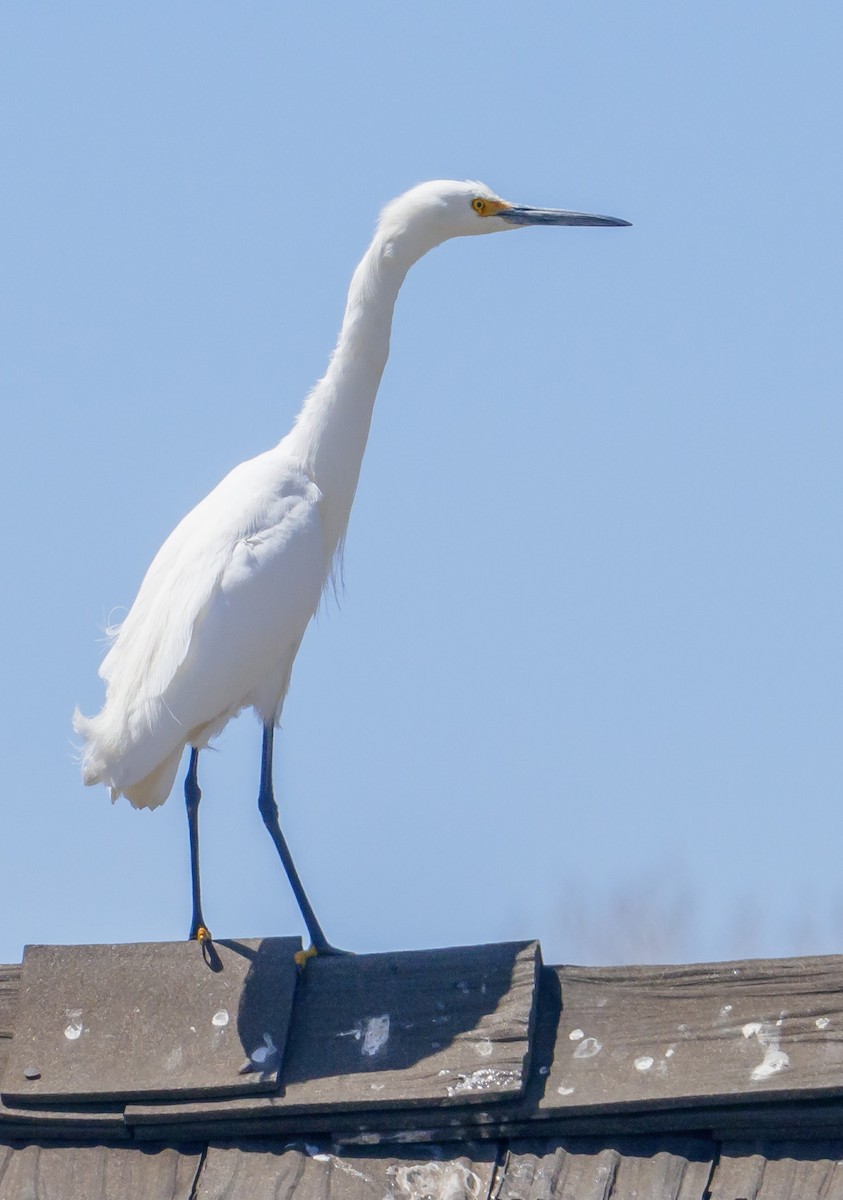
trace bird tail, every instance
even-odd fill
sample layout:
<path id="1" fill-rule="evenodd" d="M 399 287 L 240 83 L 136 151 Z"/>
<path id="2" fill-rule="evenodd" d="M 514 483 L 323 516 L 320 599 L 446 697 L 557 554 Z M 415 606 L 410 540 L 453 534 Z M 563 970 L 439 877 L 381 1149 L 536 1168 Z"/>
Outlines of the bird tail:
<path id="1" fill-rule="evenodd" d="M 123 786 L 122 792 L 135 808 L 155 808 L 164 803 L 171 791 L 178 771 L 183 749 L 181 744 L 176 751 L 166 758 L 142 780 L 135 784 Z M 113 788 L 111 797 L 116 798 Z"/>
<path id="2" fill-rule="evenodd" d="M 107 717 L 107 708 L 94 717 L 86 717 L 76 708 L 73 718 L 73 728 L 85 741 L 82 757 L 82 782 L 88 786 L 103 783 L 110 788 L 112 802 L 116 800 L 124 794 L 135 808 L 155 808 L 163 804 L 172 789 L 184 746 L 183 741 L 139 779 L 133 779 L 125 773 L 130 739 L 124 729 L 115 730 Z"/>

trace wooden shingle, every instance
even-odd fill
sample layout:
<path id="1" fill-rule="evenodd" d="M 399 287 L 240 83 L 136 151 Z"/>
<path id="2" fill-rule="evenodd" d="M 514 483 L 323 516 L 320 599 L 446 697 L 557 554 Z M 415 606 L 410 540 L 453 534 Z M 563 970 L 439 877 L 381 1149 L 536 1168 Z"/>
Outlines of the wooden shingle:
<path id="1" fill-rule="evenodd" d="M 30 946 L 25 953 L 14 1032 L 0 1089 L 5 1102 L 94 1101 L 150 1096 L 221 1096 L 276 1088 L 288 1031 L 296 980 L 295 952 L 301 947 L 298 939 L 265 939 L 248 941 L 222 941 L 205 950 L 196 942 L 58 947 Z"/>
<path id="2" fill-rule="evenodd" d="M 570 1139 L 556 1142 L 514 1143 L 507 1152 L 496 1200 L 632 1200 L 633 1196 L 652 1200 L 705 1200 L 713 1166 L 713 1143 L 700 1139 L 620 1139 L 610 1144 L 592 1139 Z"/>
<path id="3" fill-rule="evenodd" d="M 418 1106 L 473 1106 L 517 1097 L 524 1089 L 528 1071 L 540 959 L 538 942 L 323 959 L 310 961 L 299 982 L 290 1034 L 278 1094 L 235 1098 L 223 1103 L 133 1104 L 127 1107 L 126 1119 L 133 1125 L 258 1118 L 367 1108 L 390 1109 Z"/>
<path id="4" fill-rule="evenodd" d="M 98 1200 L 142 1196 L 158 1200 L 311 1200 L 331 1194 L 354 1200 L 781 1200 L 843 1200 L 843 1076 L 843 958 L 636 968 L 542 967 L 536 943 L 313 960 L 296 977 L 286 1054 L 274 1093 L 129 1103 L 132 1092 L 105 1101 L 93 1084 L 87 1101 L 31 1096 L 0 1105 L 0 1200 Z M 22 1028 L 19 969 L 0 967 L 0 1068 L 11 1040 L 2 1034 Z M 178 973 L 168 970 L 166 952 L 158 955 L 155 984 L 178 998 Z M 125 990 L 115 986 L 111 1004 L 124 1004 Z M 271 1007 L 277 999 L 271 985 L 263 992 Z"/>
<path id="5" fill-rule="evenodd" d="M 191 1200 L 202 1157 L 201 1148 L 137 1147 L 121 1145 L 81 1145 L 52 1143 L 44 1145 L 29 1143 L 0 1145 L 0 1200 Z"/>
<path id="6" fill-rule="evenodd" d="M 445 1159 L 422 1147 L 391 1154 L 359 1151 L 343 1152 L 334 1147 L 317 1143 L 298 1146 L 257 1143 L 248 1146 L 216 1144 L 209 1146 L 196 1188 L 196 1200 L 271 1200 L 289 1196 L 299 1200 L 319 1200 L 336 1195 L 344 1200 L 424 1200 L 482 1200 L 489 1196 L 496 1157 L 491 1147 L 464 1145 L 458 1155 Z"/>
<path id="7" fill-rule="evenodd" d="M 736 1200 L 739 1196 L 751 1200 L 809 1200 L 843 1200 L 843 1141 L 804 1143 L 790 1139 L 779 1142 L 728 1142 L 723 1146 L 710 1187 L 710 1200 Z"/>

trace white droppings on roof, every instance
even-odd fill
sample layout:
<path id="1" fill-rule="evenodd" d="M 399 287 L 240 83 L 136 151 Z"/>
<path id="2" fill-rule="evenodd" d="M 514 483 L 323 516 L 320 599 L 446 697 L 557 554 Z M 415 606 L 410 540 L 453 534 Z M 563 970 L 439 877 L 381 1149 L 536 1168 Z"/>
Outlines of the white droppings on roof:
<path id="1" fill-rule="evenodd" d="M 635 1059 L 634 1063 L 635 1069 L 642 1073 L 648 1071 L 654 1066 L 654 1058 L 648 1055 L 642 1055 Z"/>
<path id="2" fill-rule="evenodd" d="M 481 1181 L 479 1176 L 459 1162 L 432 1162 L 408 1165 L 396 1165 L 389 1168 L 389 1174 L 394 1176 L 395 1189 L 390 1188 L 390 1194 L 416 1200 L 478 1200 L 481 1193 Z"/>
<path id="3" fill-rule="evenodd" d="M 570 1032 L 568 1036 L 570 1041 L 576 1041 L 580 1040 L 585 1036 L 583 1029 L 575 1028 Z"/>
<path id="4" fill-rule="evenodd" d="M 361 1180 L 371 1185 L 373 1181 L 371 1177 L 353 1167 L 346 1161 L 332 1154 L 326 1153 L 316 1153 L 311 1156 L 316 1161 L 330 1163 L 334 1169 Z"/>
<path id="5" fill-rule="evenodd" d="M 593 1037 L 588 1037 L 579 1043 L 573 1053 L 573 1057 L 580 1059 L 585 1058 L 590 1058 L 600 1053 L 603 1044 Z"/>
<path id="6" fill-rule="evenodd" d="M 520 1079 L 520 1073 L 516 1071 L 490 1068 L 483 1068 L 468 1074 L 459 1073 L 457 1084 L 447 1087 L 447 1092 L 450 1097 L 468 1092 L 483 1091 L 498 1087 L 506 1087 L 518 1083 Z"/>
<path id="7" fill-rule="evenodd" d="M 184 1054 L 182 1047 L 177 1044 L 166 1058 L 164 1065 L 166 1071 L 174 1073 L 180 1070 L 183 1066 Z"/>
<path id="8" fill-rule="evenodd" d="M 766 1050 L 763 1061 L 752 1071 L 751 1076 L 752 1081 L 756 1082 L 764 1080 L 780 1072 L 789 1066 L 789 1057 L 787 1053 L 775 1047 L 770 1047 Z"/>
<path id="9" fill-rule="evenodd" d="M 335 1037 L 351 1037 L 362 1043 L 361 1048 L 361 1054 L 367 1057 L 373 1057 L 378 1054 L 389 1039 L 390 1031 L 390 1014 L 383 1014 L 364 1019 L 359 1024 L 348 1030 L 336 1032 Z"/>
<path id="10" fill-rule="evenodd" d="M 744 1025 L 742 1031 L 745 1038 L 755 1037 L 759 1045 L 764 1051 L 763 1060 L 752 1069 L 750 1077 L 751 1082 L 762 1082 L 788 1068 L 790 1064 L 788 1054 L 781 1049 L 779 1028 L 782 1023 L 782 1018 L 774 1025 L 769 1022 L 751 1022 Z"/>
<path id="11" fill-rule="evenodd" d="M 371 1186 L 373 1183 L 372 1177 L 358 1170 L 342 1159 L 331 1155 L 316 1155 L 315 1158 L 320 1161 L 326 1159 L 330 1161 L 335 1169 L 365 1182 Z"/>
<path id="12" fill-rule="evenodd" d="M 364 1025 L 361 1052 L 363 1056 L 372 1057 L 377 1055 L 388 1042 L 390 1031 L 390 1014 L 384 1014 L 380 1016 L 369 1018 Z"/>
<path id="13" fill-rule="evenodd" d="M 82 1010 L 76 1009 L 66 1009 L 65 1014 L 68 1019 L 68 1024 L 64 1030 L 64 1036 L 69 1040 L 77 1040 L 81 1035 L 83 1031 Z"/>

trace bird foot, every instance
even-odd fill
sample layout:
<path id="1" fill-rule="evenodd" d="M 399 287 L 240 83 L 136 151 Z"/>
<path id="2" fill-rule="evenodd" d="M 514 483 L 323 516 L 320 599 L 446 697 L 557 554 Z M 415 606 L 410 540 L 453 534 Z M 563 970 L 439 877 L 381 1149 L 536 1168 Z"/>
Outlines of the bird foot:
<path id="1" fill-rule="evenodd" d="M 319 946 L 312 944 L 305 950 L 300 950 L 294 954 L 294 960 L 299 967 L 305 967 L 309 959 L 317 957 L 350 956 L 353 952 L 342 950 L 335 947 L 326 942 Z"/>
<path id="2" fill-rule="evenodd" d="M 223 971 L 223 963 L 213 941 L 211 933 L 204 924 L 198 923 L 191 928 L 190 941 L 198 943 L 204 960 L 208 967 L 215 972 Z"/>

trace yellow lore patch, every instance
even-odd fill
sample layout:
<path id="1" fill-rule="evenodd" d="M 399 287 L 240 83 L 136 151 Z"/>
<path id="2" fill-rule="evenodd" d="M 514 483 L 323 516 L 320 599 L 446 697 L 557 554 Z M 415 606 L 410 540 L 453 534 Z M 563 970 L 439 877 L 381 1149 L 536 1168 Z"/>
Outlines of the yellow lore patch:
<path id="1" fill-rule="evenodd" d="M 502 211 L 508 210 L 511 206 L 503 201 L 490 199 L 483 197 L 475 197 L 471 202 L 471 206 L 478 215 L 483 217 L 487 217 L 499 214 Z"/>

